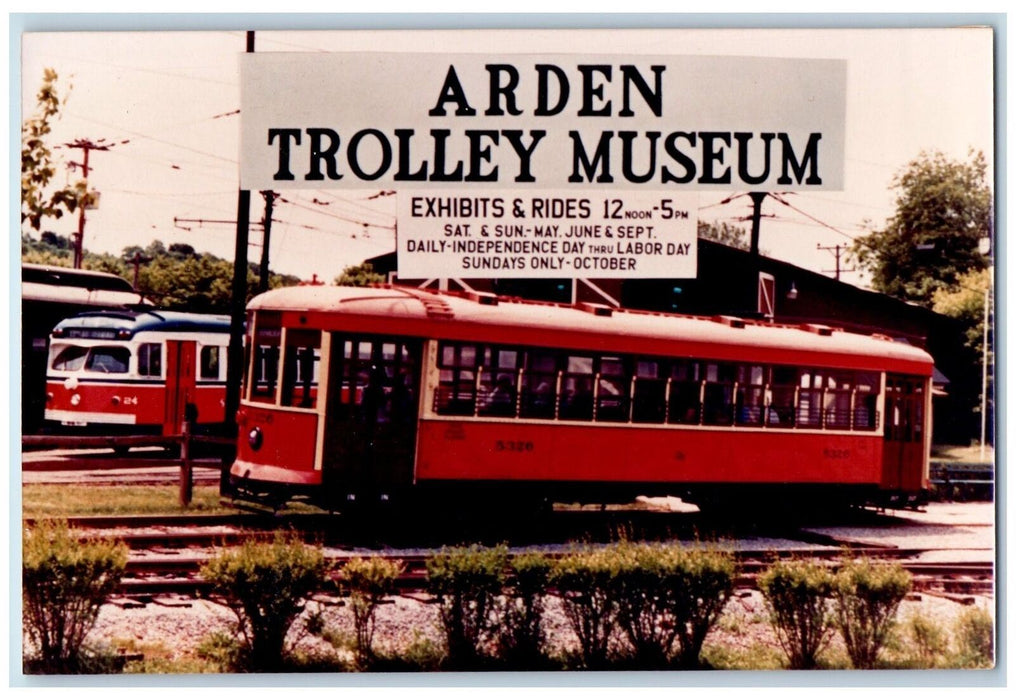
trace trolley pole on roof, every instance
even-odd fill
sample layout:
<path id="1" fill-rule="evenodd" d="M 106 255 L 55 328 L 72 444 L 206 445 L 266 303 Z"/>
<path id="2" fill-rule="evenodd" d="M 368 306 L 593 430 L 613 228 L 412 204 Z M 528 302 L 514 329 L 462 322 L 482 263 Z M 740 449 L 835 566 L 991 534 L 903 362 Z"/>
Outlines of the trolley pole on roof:
<path id="1" fill-rule="evenodd" d="M 240 388 L 243 370 L 243 343 L 246 299 L 247 292 L 248 252 L 250 195 L 250 190 L 239 189 L 238 201 L 231 311 L 230 336 L 227 357 L 227 375 L 225 405 L 225 422 L 230 435 L 236 435 L 236 414 L 239 408 L 240 398 Z M 254 31 L 246 31 L 246 53 L 254 53 Z M 227 484 L 228 471 L 223 469 L 219 492 L 223 492 Z"/>

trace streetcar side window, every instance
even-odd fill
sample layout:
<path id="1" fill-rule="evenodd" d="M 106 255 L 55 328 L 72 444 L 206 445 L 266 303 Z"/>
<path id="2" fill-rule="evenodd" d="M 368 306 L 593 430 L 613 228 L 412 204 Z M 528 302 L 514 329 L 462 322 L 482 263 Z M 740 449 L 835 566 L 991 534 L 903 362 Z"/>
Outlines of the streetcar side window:
<path id="1" fill-rule="evenodd" d="M 855 381 L 854 372 L 830 372 L 826 375 L 823 401 L 824 411 L 824 426 L 831 429 L 846 429 L 850 427 L 851 421 L 851 405 L 853 398 Z"/>
<path id="2" fill-rule="evenodd" d="M 739 365 L 737 369 L 737 393 L 736 422 L 740 425 L 758 426 L 762 424 L 765 417 L 764 412 L 766 400 L 766 386 L 768 382 L 768 368 L 760 365 Z"/>
<path id="3" fill-rule="evenodd" d="M 553 418 L 556 412 L 558 372 L 558 356 L 554 352 L 547 350 L 527 350 L 525 354 L 525 367 L 522 380 L 522 395 L 520 399 L 520 416 L 527 418 Z"/>
<path id="4" fill-rule="evenodd" d="M 482 416 L 504 416 L 515 417 L 517 410 L 517 390 L 519 375 L 519 362 L 521 354 L 517 350 L 501 348 L 488 348 L 484 349 L 480 382 L 481 402 L 477 413 Z"/>
<path id="5" fill-rule="evenodd" d="M 596 390 L 596 404 L 595 417 L 596 421 L 625 422 L 629 419 L 629 395 L 631 388 L 631 378 L 628 372 L 628 364 L 625 359 L 618 356 L 606 356 L 598 359 L 599 369 Z"/>
<path id="6" fill-rule="evenodd" d="M 476 409 L 477 371 L 477 362 L 479 357 L 476 345 L 466 344 L 443 343 L 440 348 L 440 358 L 439 367 L 440 383 L 436 399 L 438 412 L 449 415 L 473 415 Z"/>
<path id="7" fill-rule="evenodd" d="M 768 394 L 768 409 L 766 417 L 767 425 L 785 427 L 793 427 L 795 423 L 795 409 L 798 384 L 798 372 L 797 368 L 782 366 L 774 366 L 772 370 L 772 376 Z"/>
<path id="8" fill-rule="evenodd" d="M 633 363 L 635 372 L 633 396 L 632 421 L 636 423 L 663 423 L 666 418 L 667 379 L 663 375 L 662 361 L 640 358 Z"/>
<path id="9" fill-rule="evenodd" d="M 138 374 L 142 376 L 155 377 L 161 377 L 162 373 L 162 347 L 161 343 L 141 343 L 138 348 Z"/>
<path id="10" fill-rule="evenodd" d="M 559 418 L 569 420 L 591 420 L 593 415 L 593 358 L 589 356 L 573 356 L 566 356 L 566 369 L 562 376 L 559 403 Z"/>
<path id="11" fill-rule="evenodd" d="M 199 362 L 199 375 L 200 379 L 215 380 L 219 379 L 220 373 L 220 348 L 217 346 L 203 346 L 200 351 Z"/>
<path id="12" fill-rule="evenodd" d="M 712 425 L 729 425 L 733 423 L 734 415 L 733 389 L 736 378 L 736 368 L 733 364 L 721 363 L 705 363 L 704 368 L 704 378 L 702 423 Z"/>
<path id="13" fill-rule="evenodd" d="M 85 369 L 93 372 L 122 374 L 127 373 L 129 368 L 130 352 L 129 348 L 118 346 L 98 346 L 91 349 L 85 365 Z"/>
<path id="14" fill-rule="evenodd" d="M 880 388 L 880 375 L 868 372 L 858 372 L 856 380 L 853 408 L 853 422 L 852 427 L 857 430 L 875 430 L 878 426 L 878 399 Z"/>
<path id="15" fill-rule="evenodd" d="M 701 364 L 695 361 L 685 360 L 676 360 L 670 366 L 670 386 L 669 423 L 696 424 L 700 422 L 702 405 L 701 396 Z"/>
<path id="16" fill-rule="evenodd" d="M 811 369 L 800 369 L 798 377 L 798 399 L 796 417 L 796 424 L 800 427 L 816 428 L 822 426 L 822 411 L 823 407 L 822 392 L 822 375 L 820 371 Z"/>
<path id="17" fill-rule="evenodd" d="M 73 345 L 65 347 L 57 353 L 52 363 L 52 369 L 59 371 L 66 371 L 70 372 L 82 370 L 88 354 L 88 348 Z"/>

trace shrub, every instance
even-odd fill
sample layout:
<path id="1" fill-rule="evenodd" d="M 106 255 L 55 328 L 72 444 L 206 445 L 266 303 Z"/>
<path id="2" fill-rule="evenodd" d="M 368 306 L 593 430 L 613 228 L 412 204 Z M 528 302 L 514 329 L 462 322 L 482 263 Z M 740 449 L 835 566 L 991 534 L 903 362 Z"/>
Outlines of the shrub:
<path id="1" fill-rule="evenodd" d="M 309 594 L 323 585 L 327 568 L 320 548 L 310 547 L 290 536 L 277 535 L 271 542 L 249 541 L 236 548 L 225 551 L 210 560 L 202 567 L 201 575 L 212 584 L 215 591 L 226 598 L 227 604 L 236 616 L 243 650 L 243 666 L 247 671 L 272 671 L 282 669 L 287 652 L 285 644 L 286 636 L 293 622 L 303 610 Z"/>
<path id="2" fill-rule="evenodd" d="M 734 567 L 732 557 L 723 553 L 700 550 L 688 550 L 675 546 L 621 545 L 618 550 L 620 565 L 616 583 L 619 625 L 630 643 L 640 665 L 659 669 L 671 661 L 676 643 L 678 650 L 678 661 L 681 666 L 693 668 L 701 665 L 700 656 L 705 637 L 718 620 L 732 589 Z"/>
<path id="3" fill-rule="evenodd" d="M 818 655 L 830 641 L 834 630 L 829 601 L 833 591 L 833 574 L 825 567 L 815 563 L 800 561 L 780 561 L 770 567 L 759 578 L 758 583 L 770 615 L 770 620 L 781 647 L 788 656 L 790 667 L 794 669 L 816 669 Z"/>
<path id="4" fill-rule="evenodd" d="M 911 664 L 920 668 L 935 668 L 943 665 L 943 659 L 948 650 L 949 642 L 948 634 L 939 622 L 919 612 L 908 617 L 904 625 L 905 637 L 909 643 L 907 656 Z"/>
<path id="5" fill-rule="evenodd" d="M 992 668 L 994 664 L 994 622 L 991 614 L 986 608 L 976 607 L 965 610 L 958 618 L 956 622 L 955 639 L 959 656 L 958 662 L 962 667 L 983 668 Z"/>
<path id="6" fill-rule="evenodd" d="M 376 658 L 372 648 L 375 625 L 376 612 L 383 599 L 394 592 L 396 580 L 405 568 L 403 562 L 383 559 L 379 557 L 363 558 L 356 557 L 347 562 L 341 570 L 342 583 L 349 589 L 350 607 L 354 617 L 355 639 L 355 647 L 358 661 L 362 667 L 367 667 Z"/>
<path id="7" fill-rule="evenodd" d="M 844 640 L 847 651 L 855 668 L 864 669 L 874 668 L 880 651 L 891 629 L 900 604 L 910 590 L 912 582 L 911 576 L 898 564 L 879 564 L 866 560 L 846 562 L 837 574 L 835 580 L 836 613 L 838 626 Z"/>
<path id="8" fill-rule="evenodd" d="M 546 638 L 543 622 L 546 593 L 552 564 L 545 555 L 538 553 L 527 553 L 515 557 L 511 563 L 509 575 L 504 593 L 504 605 L 498 637 L 502 657 L 512 668 L 525 669 L 538 668 L 546 664 L 544 649 Z"/>
<path id="9" fill-rule="evenodd" d="M 88 672 L 93 665 L 83 650 L 84 639 L 94 625 L 102 605 L 119 584 L 127 563 L 127 548 L 124 544 L 106 539 L 77 540 L 71 533 L 65 521 L 42 523 L 26 530 L 23 536 L 23 592 L 24 622 L 30 642 L 37 656 L 29 660 L 29 669 L 44 673 L 71 673 Z"/>
<path id="10" fill-rule="evenodd" d="M 679 663 L 686 668 L 699 667 L 702 648 L 707 635 L 716 624 L 733 590 L 735 567 L 733 556 L 725 552 L 705 550 L 684 551 L 672 549 L 670 556 L 673 560 L 673 573 L 670 577 L 669 594 L 673 602 L 675 620 L 680 648 Z"/>
<path id="11" fill-rule="evenodd" d="M 427 560 L 428 589 L 437 598 L 441 623 L 448 647 L 448 664 L 454 667 L 466 669 L 479 667 L 485 660 L 484 647 L 490 642 L 496 619 L 496 605 L 504 579 L 504 570 L 507 563 L 507 547 L 484 548 L 474 545 L 469 547 L 447 548 Z"/>
<path id="12" fill-rule="evenodd" d="M 616 580 L 621 564 L 621 558 L 613 549 L 602 549 L 573 552 L 556 561 L 551 574 L 551 584 L 556 587 L 562 601 L 564 611 L 569 624 L 579 641 L 581 664 L 588 669 L 605 669 L 609 659 L 609 642 L 616 626 L 617 614 Z"/>

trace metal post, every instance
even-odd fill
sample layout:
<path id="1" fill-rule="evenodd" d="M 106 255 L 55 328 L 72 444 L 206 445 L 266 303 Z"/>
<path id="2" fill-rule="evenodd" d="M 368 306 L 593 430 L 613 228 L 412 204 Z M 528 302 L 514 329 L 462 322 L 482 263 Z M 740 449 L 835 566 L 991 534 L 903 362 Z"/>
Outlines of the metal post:
<path id="1" fill-rule="evenodd" d="M 990 296 L 991 286 L 990 282 L 984 293 L 984 308 L 982 348 L 982 388 L 981 411 L 980 450 L 980 460 L 985 462 L 986 452 L 987 414 L 988 398 L 988 343 Z"/>
<path id="2" fill-rule="evenodd" d="M 181 507 L 187 507 L 192 503 L 193 489 L 192 468 L 191 455 L 191 426 L 190 421 L 182 421 L 182 429 L 180 455 L 181 463 L 180 471 L 179 500 Z"/>

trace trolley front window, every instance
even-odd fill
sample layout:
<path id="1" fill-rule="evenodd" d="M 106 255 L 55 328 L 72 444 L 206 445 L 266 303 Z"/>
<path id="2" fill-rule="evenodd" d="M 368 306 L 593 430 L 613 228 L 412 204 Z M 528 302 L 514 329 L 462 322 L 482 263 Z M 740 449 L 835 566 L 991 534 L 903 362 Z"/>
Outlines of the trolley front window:
<path id="1" fill-rule="evenodd" d="M 293 330 L 287 331 L 284 361 L 281 401 L 281 405 L 305 408 L 315 408 L 317 399 L 317 370 L 320 359 L 321 331 Z"/>
<path id="2" fill-rule="evenodd" d="M 52 362 L 52 370 L 73 372 L 82 369 L 88 354 L 88 348 L 76 346 L 67 346 L 60 351 Z"/>
<path id="3" fill-rule="evenodd" d="M 123 374 L 128 372 L 129 366 L 130 352 L 128 348 L 117 346 L 100 346 L 91 349 L 85 365 L 85 370 L 101 373 L 108 373 Z"/>
<path id="4" fill-rule="evenodd" d="M 265 403 L 274 403 L 278 381 L 281 334 L 281 318 L 277 313 L 267 312 L 260 312 L 255 315 L 255 326 L 253 336 L 251 355 L 251 363 L 248 376 L 249 400 Z"/>

